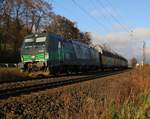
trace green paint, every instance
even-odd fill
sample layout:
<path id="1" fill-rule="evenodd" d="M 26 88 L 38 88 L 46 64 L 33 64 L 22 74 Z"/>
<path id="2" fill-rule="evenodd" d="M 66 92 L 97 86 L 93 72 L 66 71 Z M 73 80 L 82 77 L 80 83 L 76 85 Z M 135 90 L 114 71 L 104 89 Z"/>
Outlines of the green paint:
<path id="1" fill-rule="evenodd" d="M 36 58 L 35 56 L 36 59 L 34 60 L 40 60 L 44 61 L 45 59 L 45 54 L 44 53 L 43 53 L 36 54 Z"/>
<path id="2" fill-rule="evenodd" d="M 33 60 L 32 59 L 31 55 L 23 55 L 22 57 L 22 61 L 24 62 L 28 62 Z"/>
<path id="3" fill-rule="evenodd" d="M 45 58 L 45 53 L 39 53 L 35 54 L 32 54 L 35 55 L 35 58 L 32 58 L 32 55 L 24 55 L 22 57 L 22 62 L 27 62 L 40 61 L 45 61 L 49 60 Z"/>
<path id="4" fill-rule="evenodd" d="M 50 52 L 49 60 L 53 60 L 51 61 L 58 60 L 63 60 L 63 53 L 60 51 L 56 51 L 54 52 Z"/>

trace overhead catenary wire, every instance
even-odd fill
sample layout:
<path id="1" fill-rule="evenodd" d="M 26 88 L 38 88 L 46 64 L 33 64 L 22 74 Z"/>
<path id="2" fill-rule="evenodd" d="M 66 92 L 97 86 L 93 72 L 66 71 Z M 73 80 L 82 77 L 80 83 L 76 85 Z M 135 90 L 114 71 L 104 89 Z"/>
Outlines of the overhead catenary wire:
<path id="1" fill-rule="evenodd" d="M 108 21 L 107 24 L 108 25 L 111 25 L 110 18 L 109 20 L 107 16 L 102 14 L 100 18 L 99 16 L 100 20 L 103 16 L 103 20 L 107 21 L 106 20 Z M 95 3 L 94 0 L 88 0 L 90 1 L 92 6 L 94 7 L 92 8 L 97 8 L 97 5 L 93 4 Z M 111 26 L 109 26 L 109 27 L 110 27 Z"/>
<path id="2" fill-rule="evenodd" d="M 105 0 L 106 2 L 112 9 L 113 10 L 116 12 L 117 10 L 113 7 L 112 3 L 108 0 Z M 134 29 L 133 26 L 130 26 L 126 29 L 129 29 L 132 33 L 133 30 L 131 29 Z M 122 20 L 123 18 L 123 16 L 119 14 L 118 15 Z"/>
<path id="3" fill-rule="evenodd" d="M 99 24 L 104 28 L 106 29 L 104 30 L 107 30 L 103 24 L 97 20 L 94 16 L 90 14 L 80 5 L 74 0 L 72 0 L 74 4 L 78 7 L 87 15 L 91 18 L 98 24 Z M 108 49 L 108 44 L 107 47 Z"/>
<path id="4" fill-rule="evenodd" d="M 83 12 L 90 18 L 103 28 L 104 31 L 111 31 L 107 28 L 106 27 L 103 23 L 102 23 L 97 20 L 94 16 L 89 13 L 87 12 L 89 11 L 87 11 L 79 4 L 74 0 L 71 1 L 74 3 L 81 11 L 82 9 L 82 13 Z"/>
<path id="5" fill-rule="evenodd" d="M 101 16 L 109 22 L 106 22 L 110 25 L 112 25 L 110 21 L 110 19 L 108 19 L 107 15 L 103 14 L 105 15 L 102 14 Z M 122 27 L 123 26 L 127 28 L 123 28 L 123 30 L 128 31 L 129 31 L 130 34 L 133 30 L 130 29 L 124 25 L 120 26 Z M 90 0 L 91 4 L 93 4 L 94 7 L 96 8 L 98 6 L 94 5 L 94 1 L 95 0 Z M 103 3 L 103 10 L 104 8 L 105 12 L 108 12 L 109 10 L 106 11 L 105 9 L 106 9 Z M 120 24 L 118 22 L 121 20 L 118 20 L 117 24 L 121 25 L 121 21 Z M 111 5 L 112 10 L 117 11 L 115 10 L 114 9 Z M 109 13 L 112 15 L 111 12 Z M 121 16 L 118 14 L 117 14 L 117 15 Z M 108 13 L 108 15 L 109 15 L 109 14 Z M 111 17 L 112 17 L 113 16 L 111 16 Z M 115 17 L 115 16 L 114 15 L 114 17 Z M 116 19 L 117 19 L 117 18 L 116 17 Z M 114 20 L 114 19 L 113 18 L 113 20 Z M 116 21 L 115 20 L 115 22 L 116 22 Z"/>
<path id="6" fill-rule="evenodd" d="M 62 5 L 58 7 L 61 8 L 64 10 L 66 10 L 64 11 L 70 13 L 71 9 L 66 9 L 68 8 L 64 7 Z M 94 27 L 92 26 L 94 25 L 90 25 L 89 22 L 84 22 L 85 25 L 89 27 L 88 28 Z M 49 3 L 53 2 L 54 5 L 55 1 L 53 0 L 48 0 Z M 96 32 L 97 32 L 102 29 L 97 29 Z M 76 22 L 72 21 L 75 23 L 76 27 L 77 27 L 77 26 Z M 74 16 L 77 20 L 77 16 L 74 15 Z M 84 32 L 88 32 L 90 31 L 86 31 Z M 85 15 L 87 15 L 86 13 Z M 73 4 L 74 4 L 74 3 L 73 2 Z M 59 5 L 60 5 L 60 4 L 59 3 Z"/>
<path id="7" fill-rule="evenodd" d="M 111 16 L 114 21 L 122 27 L 122 29 L 123 29 L 127 32 L 132 31 L 130 30 L 123 25 L 112 13 L 109 13 L 111 12 L 107 9 L 106 9 L 102 1 L 100 0 L 96 0 L 101 7 Z"/>
<path id="8" fill-rule="evenodd" d="M 67 7 L 62 6 L 62 4 L 57 4 L 57 7 L 61 9 L 62 10 L 63 10 L 68 13 L 70 13 L 71 9 L 67 9 L 69 8 Z M 61 16 L 64 17 L 69 20 L 73 23 L 74 23 L 75 27 L 78 28 L 77 23 L 73 20 L 71 20 L 64 16 L 60 14 L 61 15 L 57 14 L 55 14 L 54 13 L 53 18 L 57 16 Z M 49 4 L 51 4 L 55 6 L 55 1 L 53 0 L 47 0 Z M 88 26 L 90 25 L 86 23 L 87 27 Z M 75 15 L 73 16 L 76 18 L 77 18 Z M 56 29 L 56 24 L 55 27 Z"/>

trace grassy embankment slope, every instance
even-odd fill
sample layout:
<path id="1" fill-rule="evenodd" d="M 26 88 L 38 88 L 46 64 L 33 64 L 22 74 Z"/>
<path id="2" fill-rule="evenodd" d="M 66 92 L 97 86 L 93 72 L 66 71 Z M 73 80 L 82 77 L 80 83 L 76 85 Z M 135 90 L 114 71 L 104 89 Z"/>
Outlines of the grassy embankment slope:
<path id="1" fill-rule="evenodd" d="M 149 93 L 150 85 L 150 66 L 145 66 L 142 68 L 137 68 L 125 73 L 98 79 L 97 80 L 89 81 L 82 83 L 69 86 L 62 87 L 57 89 L 42 91 L 37 93 L 33 93 L 29 95 L 23 95 L 18 97 L 10 98 L 6 100 L 0 100 L 0 106 L 1 112 L 6 114 L 7 118 L 11 119 L 12 118 L 24 119 L 29 118 L 37 118 L 44 119 L 42 118 L 53 119 L 71 119 L 69 118 L 76 119 L 150 119 L 150 91 Z"/>
<path id="2" fill-rule="evenodd" d="M 45 73 L 38 71 L 40 72 L 34 72 L 30 73 L 26 72 L 21 72 L 19 68 L 0 68 L 0 83 L 9 82 L 18 81 L 22 81 L 27 80 L 40 78 L 44 77 L 46 77 L 44 78 L 49 77 L 48 72 L 43 72 Z"/>
<path id="3" fill-rule="evenodd" d="M 29 75 L 26 73 L 20 72 L 20 69 L 16 68 L 0 68 L 0 83 L 5 82 L 9 82 L 19 80 L 17 81 L 22 80 L 24 80 L 29 79 Z"/>

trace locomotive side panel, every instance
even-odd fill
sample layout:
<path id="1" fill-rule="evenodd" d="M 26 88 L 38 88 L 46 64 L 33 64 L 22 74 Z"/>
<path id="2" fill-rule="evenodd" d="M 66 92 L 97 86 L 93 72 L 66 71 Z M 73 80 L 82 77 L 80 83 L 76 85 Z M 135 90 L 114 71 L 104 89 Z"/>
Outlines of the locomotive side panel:
<path id="1" fill-rule="evenodd" d="M 114 66 L 114 62 L 115 58 L 114 57 L 113 58 L 111 54 L 107 52 L 108 53 L 103 53 L 101 57 L 102 57 L 102 64 L 103 68 L 112 68 Z"/>
<path id="2" fill-rule="evenodd" d="M 99 56 L 99 52 L 93 48 L 90 48 L 90 55 L 91 53 L 90 57 L 91 55 L 90 59 L 90 63 L 91 65 L 96 67 L 100 67 L 100 64 L 101 60 Z"/>
<path id="3" fill-rule="evenodd" d="M 76 60 L 76 55 L 74 50 L 73 45 L 71 41 L 63 41 L 62 45 L 63 43 L 62 47 L 63 45 L 62 49 L 62 53 L 64 57 L 63 65 L 71 65 L 69 66 L 73 65 L 71 66 L 76 65 L 77 65 Z"/>
<path id="4" fill-rule="evenodd" d="M 90 54 L 88 46 L 87 48 L 85 44 L 84 46 L 83 44 L 76 41 L 72 41 L 73 47 L 75 52 L 76 58 L 76 64 L 80 65 L 81 66 L 88 65 L 88 63 L 90 60 Z"/>
<path id="5" fill-rule="evenodd" d="M 57 37 L 54 35 L 49 35 L 48 38 L 48 45 L 49 59 L 49 66 L 54 67 L 52 66 L 59 65 L 59 61 L 60 57 L 59 56 L 58 45 L 59 41 L 58 37 Z"/>

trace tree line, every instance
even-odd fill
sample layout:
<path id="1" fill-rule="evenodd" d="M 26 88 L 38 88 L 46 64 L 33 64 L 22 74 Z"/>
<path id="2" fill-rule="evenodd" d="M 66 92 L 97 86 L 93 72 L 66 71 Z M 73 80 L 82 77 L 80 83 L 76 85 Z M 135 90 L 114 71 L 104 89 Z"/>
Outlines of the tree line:
<path id="1" fill-rule="evenodd" d="M 78 39 L 82 42 L 89 44 L 90 44 L 91 41 L 90 36 L 88 32 L 82 32 L 76 27 L 76 23 L 62 16 L 58 15 L 55 14 L 52 10 L 52 4 L 44 0 L 0 0 L 0 51 L 0 62 L 4 62 L 1 60 L 6 59 L 10 58 L 8 57 L 13 57 L 19 61 L 20 59 L 20 51 L 21 45 L 25 36 L 32 33 L 37 32 L 45 31 L 48 32 L 52 32 L 60 35 L 67 39 Z"/>

